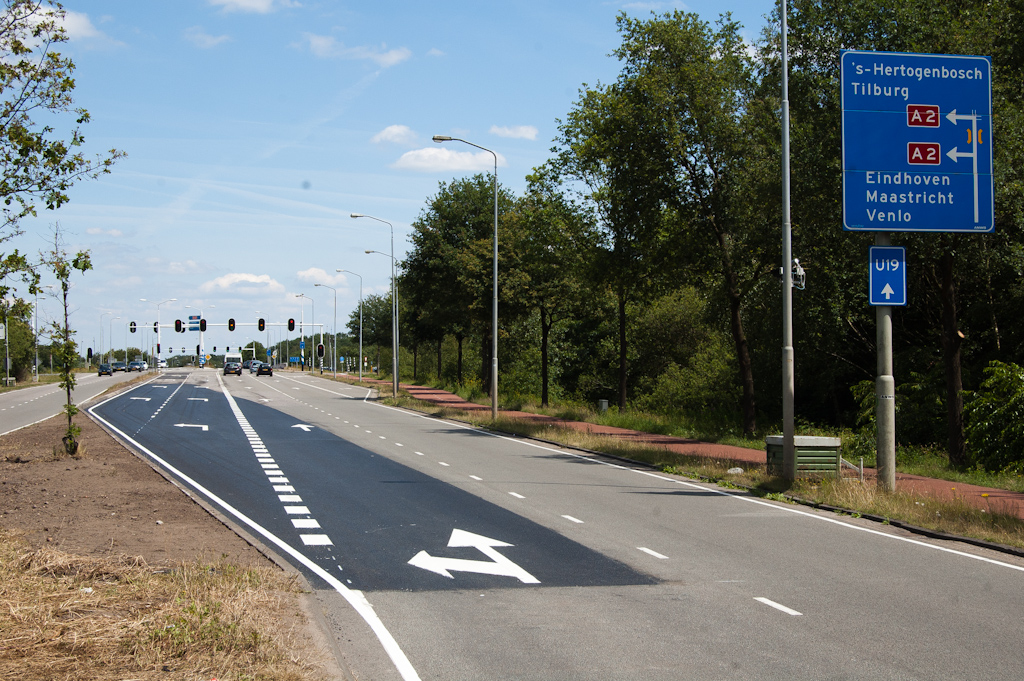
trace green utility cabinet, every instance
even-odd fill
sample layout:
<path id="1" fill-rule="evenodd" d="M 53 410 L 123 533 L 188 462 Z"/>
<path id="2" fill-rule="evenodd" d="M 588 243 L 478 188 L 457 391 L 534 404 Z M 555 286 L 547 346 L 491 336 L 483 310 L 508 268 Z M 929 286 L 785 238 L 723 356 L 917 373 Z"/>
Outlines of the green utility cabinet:
<path id="1" fill-rule="evenodd" d="M 812 474 L 823 474 L 841 477 L 841 439 L 832 437 L 808 436 L 793 436 L 797 455 L 797 477 Z M 767 466 L 769 474 L 781 474 L 783 470 L 783 435 L 778 435 L 766 436 Z"/>

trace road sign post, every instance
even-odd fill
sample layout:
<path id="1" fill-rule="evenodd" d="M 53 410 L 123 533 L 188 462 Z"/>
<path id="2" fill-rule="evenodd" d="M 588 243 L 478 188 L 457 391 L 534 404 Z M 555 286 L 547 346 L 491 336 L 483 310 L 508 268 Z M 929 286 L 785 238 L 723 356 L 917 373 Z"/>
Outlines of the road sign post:
<path id="1" fill-rule="evenodd" d="M 991 82 L 991 61 L 988 57 L 855 51 L 841 52 L 842 123 L 843 226 L 846 231 L 876 231 L 875 247 L 870 251 L 869 303 L 876 308 L 877 359 L 876 408 L 878 487 L 892 492 L 895 480 L 895 390 L 892 355 L 892 306 L 907 305 L 905 249 L 890 247 L 890 231 L 992 232 L 994 219 Z"/>

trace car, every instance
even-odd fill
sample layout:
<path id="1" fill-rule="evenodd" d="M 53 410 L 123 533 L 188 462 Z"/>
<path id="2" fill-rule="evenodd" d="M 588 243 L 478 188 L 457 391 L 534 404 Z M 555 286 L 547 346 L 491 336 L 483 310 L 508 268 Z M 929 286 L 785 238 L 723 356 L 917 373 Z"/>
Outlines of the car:
<path id="1" fill-rule="evenodd" d="M 259 368 L 263 363 L 257 360 L 252 360 L 250 364 L 249 369 L 250 373 L 258 373 Z"/>
<path id="2" fill-rule="evenodd" d="M 168 366 L 167 361 L 164 359 L 159 359 L 158 362 L 158 368 L 167 368 Z"/>
<path id="3" fill-rule="evenodd" d="M 127 370 L 128 372 L 137 371 L 141 373 L 146 370 L 145 363 L 138 361 L 133 361 L 128 364 Z"/>
<path id="4" fill-rule="evenodd" d="M 252 359 L 243 361 L 241 365 L 242 369 L 248 369 L 252 366 L 251 365 L 255 360 Z"/>
<path id="5" fill-rule="evenodd" d="M 273 368 L 271 364 L 267 363 L 260 363 L 257 369 L 257 376 L 265 375 L 272 376 L 273 374 Z"/>
<path id="6" fill-rule="evenodd" d="M 225 365 L 223 371 L 224 375 L 235 374 L 241 376 L 242 372 L 241 365 L 234 362 L 230 362 Z"/>
<path id="7" fill-rule="evenodd" d="M 98 376 L 109 375 L 107 376 L 112 376 L 112 369 L 110 364 L 101 363 L 98 368 Z"/>
<path id="8" fill-rule="evenodd" d="M 124 362 L 116 361 L 111 363 L 111 367 L 112 371 L 116 372 L 120 371 L 123 372 L 127 372 L 127 366 Z"/>

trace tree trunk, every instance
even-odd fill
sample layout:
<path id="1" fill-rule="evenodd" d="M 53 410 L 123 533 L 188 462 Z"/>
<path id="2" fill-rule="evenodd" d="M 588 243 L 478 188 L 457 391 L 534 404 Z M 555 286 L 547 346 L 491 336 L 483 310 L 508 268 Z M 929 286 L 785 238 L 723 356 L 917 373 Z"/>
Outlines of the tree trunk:
<path id="1" fill-rule="evenodd" d="M 542 333 L 541 348 L 541 368 L 542 390 L 541 397 L 542 407 L 547 407 L 549 402 L 549 364 L 548 351 L 549 333 L 552 325 L 550 316 L 542 306 L 540 312 Z"/>
<path id="2" fill-rule="evenodd" d="M 942 345 L 946 379 L 946 386 L 948 451 L 950 464 L 953 468 L 962 469 L 968 466 L 963 418 L 963 392 L 961 366 L 961 349 L 963 337 L 958 328 L 957 319 L 956 291 L 954 281 L 954 255 L 952 250 L 947 250 L 941 258 L 941 288 L 940 292 L 942 303 Z"/>
<path id="3" fill-rule="evenodd" d="M 619 384 L 619 388 L 618 405 L 620 410 L 624 410 L 627 405 L 627 374 L 628 364 L 627 360 L 626 307 L 626 299 L 624 286 L 620 284 L 618 294 L 619 338 L 619 368 L 618 372 Z"/>
<path id="4" fill-rule="evenodd" d="M 418 343 L 414 343 L 412 347 L 413 353 L 414 364 L 413 371 L 413 376 L 414 382 L 418 380 Z"/>
<path id="5" fill-rule="evenodd" d="M 463 384 L 463 340 L 464 338 L 461 334 L 456 336 L 458 350 L 457 355 L 457 385 L 462 386 Z"/>
<path id="6" fill-rule="evenodd" d="M 740 292 L 736 273 L 731 264 L 724 235 L 719 232 L 718 237 L 721 252 L 723 272 L 726 284 L 726 292 L 730 307 L 731 329 L 739 367 L 740 378 L 743 391 L 741 405 L 743 420 L 743 431 L 746 436 L 752 436 L 756 430 L 756 407 L 754 382 L 748 342 L 743 328 L 741 312 L 742 296 Z"/>
<path id="7" fill-rule="evenodd" d="M 488 331 L 483 334 L 481 345 L 481 382 L 484 393 L 492 397 L 491 384 L 491 351 L 492 347 L 491 342 L 492 334 Z"/>

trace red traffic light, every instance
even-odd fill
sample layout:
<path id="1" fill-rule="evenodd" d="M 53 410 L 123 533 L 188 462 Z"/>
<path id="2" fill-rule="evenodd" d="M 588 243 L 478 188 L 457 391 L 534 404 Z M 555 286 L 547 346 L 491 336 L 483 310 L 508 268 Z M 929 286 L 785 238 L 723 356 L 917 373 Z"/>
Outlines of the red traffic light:
<path id="1" fill-rule="evenodd" d="M 290 331 L 294 331 L 295 329 L 295 322 L 294 318 L 289 318 L 288 323 L 288 330 Z"/>
<path id="2" fill-rule="evenodd" d="M 207 328 L 207 323 L 205 319 L 201 319 L 200 322 L 200 330 L 201 332 L 205 332 Z"/>
<path id="3" fill-rule="evenodd" d="M 318 358 L 323 358 L 325 354 L 325 347 L 323 343 L 321 343 L 317 345 L 316 352 Z"/>
<path id="4" fill-rule="evenodd" d="M 175 325 L 174 327 L 176 332 L 182 332 L 182 321 L 180 320 L 175 320 Z"/>

